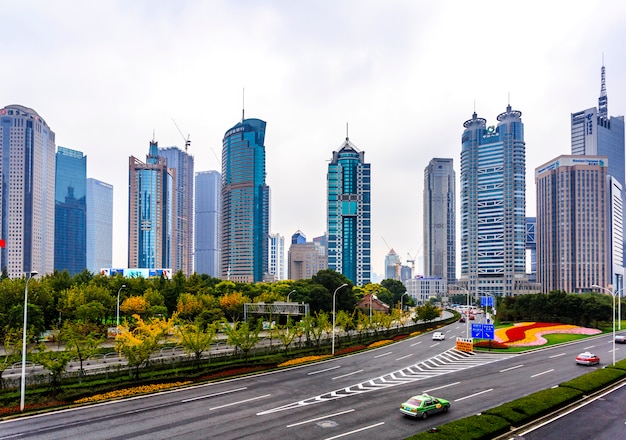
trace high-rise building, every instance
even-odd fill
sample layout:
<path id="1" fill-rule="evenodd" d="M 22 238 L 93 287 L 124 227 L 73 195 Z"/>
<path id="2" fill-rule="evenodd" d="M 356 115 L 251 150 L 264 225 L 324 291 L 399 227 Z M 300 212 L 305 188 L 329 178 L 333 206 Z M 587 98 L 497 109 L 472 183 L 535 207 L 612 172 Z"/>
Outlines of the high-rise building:
<path id="1" fill-rule="evenodd" d="M 543 287 L 544 292 L 559 290 L 569 293 L 577 293 L 593 291 L 592 285 L 607 286 L 611 279 L 611 252 L 610 229 L 611 207 L 609 182 L 607 176 L 610 166 L 605 156 L 560 156 L 536 169 L 535 174 L 537 193 L 537 278 Z"/>
<path id="2" fill-rule="evenodd" d="M 55 234 L 54 257 L 54 269 L 60 271 L 67 270 L 72 276 L 86 269 L 86 157 L 82 152 L 59 146 L 56 155 L 55 198 Z"/>
<path id="3" fill-rule="evenodd" d="M 109 184 L 93 178 L 87 178 L 86 183 L 86 266 L 89 271 L 93 273 L 99 273 L 100 269 L 112 267 L 113 218 L 113 186 Z"/>
<path id="4" fill-rule="evenodd" d="M 291 244 L 301 244 L 306 243 L 306 236 L 302 231 L 298 230 L 292 236 Z"/>
<path id="5" fill-rule="evenodd" d="M 276 281 L 285 279 L 284 243 L 284 237 L 277 233 L 273 233 L 268 236 L 269 243 L 268 244 L 269 254 L 268 269 L 267 271 L 269 275 L 273 277 Z"/>
<path id="6" fill-rule="evenodd" d="M 320 271 L 327 268 L 327 262 L 325 248 L 320 240 L 311 242 L 306 242 L 306 236 L 300 230 L 292 235 L 292 242 L 288 252 L 288 279 L 295 281 L 305 279 L 310 279 Z"/>
<path id="7" fill-rule="evenodd" d="M 530 259 L 526 261 L 530 263 L 530 267 L 527 267 L 527 272 L 529 281 L 533 283 L 537 281 L 536 277 L 537 269 L 537 258 L 536 254 L 537 250 L 536 229 L 536 225 L 537 221 L 536 217 L 526 217 L 526 244 L 527 256 Z"/>
<path id="8" fill-rule="evenodd" d="M 217 171 L 196 172 L 195 191 L 195 241 L 194 262 L 195 272 L 199 274 L 206 274 L 215 278 L 220 277 L 220 245 L 219 238 L 221 214 L 221 174 Z"/>
<path id="9" fill-rule="evenodd" d="M 172 268 L 176 259 L 174 241 L 176 212 L 175 171 L 168 168 L 166 159 L 159 156 L 158 143 L 152 139 L 145 164 L 133 156 L 129 157 L 129 219 L 128 264 L 130 268 Z"/>
<path id="10" fill-rule="evenodd" d="M 455 173 L 453 167 L 453 159 L 433 158 L 429 163 L 424 172 L 423 208 L 424 258 L 424 270 L 425 276 L 443 278 L 449 284 L 454 284 L 456 280 L 456 232 L 455 201 Z"/>
<path id="11" fill-rule="evenodd" d="M 401 260 L 399 256 L 394 249 L 390 249 L 389 253 L 385 257 L 385 279 L 401 280 L 400 274 L 401 268 Z"/>
<path id="12" fill-rule="evenodd" d="M 175 247 L 175 260 L 171 266 L 174 271 L 182 271 L 187 277 L 193 273 L 193 246 L 194 226 L 193 221 L 194 205 L 194 158 L 186 152 L 176 147 L 169 147 L 165 148 L 159 148 L 159 157 L 166 159 L 167 167 L 175 171 L 175 190 L 176 196 L 174 238 L 173 246 Z"/>
<path id="13" fill-rule="evenodd" d="M 608 115 L 608 98 L 606 90 L 606 72 L 603 64 L 601 71 L 601 88 L 597 108 L 591 108 L 571 114 L 571 151 L 573 155 L 603 156 L 608 158 L 608 175 L 617 180 L 617 184 L 621 187 L 623 192 L 626 188 L 625 159 L 625 139 L 624 116 L 613 117 Z M 626 262 L 626 232 L 623 223 L 621 229 L 612 228 L 610 235 L 615 254 L 622 252 L 621 260 Z M 615 292 L 624 288 L 624 278 L 614 271 L 617 276 L 612 282 Z M 622 206 L 626 200 L 626 195 L 622 192 Z M 617 239 L 622 238 L 621 249 Z M 614 258 L 613 263 L 617 264 L 618 260 Z"/>
<path id="14" fill-rule="evenodd" d="M 524 134 L 521 112 L 514 110 L 508 105 L 506 111 L 497 116 L 498 126 L 487 126 L 485 119 L 477 117 L 476 113 L 465 123 L 462 138 L 461 165 L 461 281 L 473 294 L 487 293 L 505 296 L 527 293 L 532 289 L 525 274 L 525 149 Z"/>
<path id="15" fill-rule="evenodd" d="M 360 151 L 347 138 L 338 151 L 334 151 L 332 158 L 328 166 L 327 183 L 327 220 L 328 246 L 327 250 L 328 268 L 344 275 L 356 285 L 362 286 L 370 282 L 371 276 L 371 202 L 370 198 L 371 190 L 371 183 L 370 164 L 364 162 L 364 151 Z"/>
<path id="16" fill-rule="evenodd" d="M 1 177 L 0 196 L 0 239 L 5 240 L 5 247 L 0 248 L 0 264 L 3 270 L 5 267 L 10 278 L 22 277 L 25 272 L 37 271 L 41 275 L 53 272 L 54 266 L 55 164 L 55 135 L 45 121 L 32 109 L 19 105 L 10 105 L 0 109 L 0 140 L 2 147 L 0 158 L 0 173 Z"/>
<path id="17" fill-rule="evenodd" d="M 221 266 L 221 278 L 238 282 L 261 282 L 268 268 L 269 260 L 268 238 L 269 234 L 270 194 L 269 186 L 265 182 L 265 147 L 264 143 L 266 122 L 258 119 L 244 119 L 225 133 L 223 140 L 222 161 L 222 206 L 221 237 L 222 243 Z"/>

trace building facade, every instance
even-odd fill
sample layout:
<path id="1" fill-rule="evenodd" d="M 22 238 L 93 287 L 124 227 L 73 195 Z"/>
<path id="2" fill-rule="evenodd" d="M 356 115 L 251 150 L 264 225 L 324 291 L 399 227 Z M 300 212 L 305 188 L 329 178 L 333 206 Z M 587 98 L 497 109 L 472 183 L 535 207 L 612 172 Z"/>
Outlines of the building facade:
<path id="1" fill-rule="evenodd" d="M 394 249 L 390 249 L 389 253 L 385 257 L 385 279 L 401 280 L 401 260 L 399 256 Z"/>
<path id="2" fill-rule="evenodd" d="M 167 163 L 167 168 L 175 170 L 175 198 L 176 202 L 175 211 L 174 239 L 175 255 L 176 260 L 172 264 L 172 268 L 176 271 L 182 271 L 187 277 L 193 273 L 193 265 L 194 225 L 193 221 L 194 207 L 194 157 L 177 147 L 168 147 L 166 148 L 159 148 L 159 157 L 164 158 Z"/>
<path id="3" fill-rule="evenodd" d="M 285 270 L 284 237 L 277 233 L 273 233 L 268 236 L 269 244 L 268 242 L 269 254 L 268 269 L 267 271 L 269 275 L 273 277 L 276 281 L 285 279 Z"/>
<path id="4" fill-rule="evenodd" d="M 461 166 L 461 283 L 472 292 L 480 291 L 502 296 L 509 296 L 528 292 L 529 288 L 525 270 L 525 151 L 524 130 L 520 111 L 512 110 L 509 104 L 506 111 L 497 116 L 498 126 L 487 126 L 486 120 L 474 113 L 472 119 L 465 122 L 462 137 Z"/>
<path id="5" fill-rule="evenodd" d="M 67 270 L 72 276 L 86 269 L 86 162 L 86 157 L 82 152 L 59 146 L 56 154 L 55 177 L 55 233 L 54 256 L 54 269 L 60 271 Z"/>
<path id="6" fill-rule="evenodd" d="M 611 279 L 610 249 L 611 208 L 607 158 L 603 156 L 560 156 L 536 169 L 535 174 L 537 193 L 537 278 L 543 287 L 544 292 L 559 290 L 569 293 L 577 293 L 594 291 L 593 285 L 607 286 Z"/>
<path id="7" fill-rule="evenodd" d="M 527 262 L 527 273 L 529 281 L 533 283 L 537 281 L 536 277 L 537 269 L 537 254 L 536 225 L 537 221 L 536 217 L 526 217 L 526 240 Z"/>
<path id="8" fill-rule="evenodd" d="M 418 305 L 422 305 L 428 302 L 432 298 L 444 297 L 447 293 L 447 281 L 439 277 L 415 277 L 403 282 L 410 297 L 414 299 Z"/>
<path id="9" fill-rule="evenodd" d="M 168 168 L 166 159 L 159 157 L 158 142 L 151 140 L 145 164 L 133 156 L 129 157 L 129 211 L 128 264 L 129 268 L 170 268 L 177 271 L 173 264 L 176 260 L 174 243 L 175 239 L 176 210 L 175 171 Z"/>
<path id="10" fill-rule="evenodd" d="M 195 229 L 194 264 L 195 272 L 199 274 L 206 274 L 215 278 L 220 278 L 220 243 L 219 238 L 221 215 L 221 174 L 217 171 L 196 172 L 195 191 Z"/>
<path id="11" fill-rule="evenodd" d="M 99 273 L 102 268 L 108 268 L 112 266 L 113 215 L 113 186 L 109 184 L 93 178 L 86 178 L 86 266 L 89 271 L 93 273 Z"/>
<path id="12" fill-rule="evenodd" d="M 456 236 L 455 175 L 452 159 L 434 158 L 429 163 L 424 172 L 423 210 L 424 254 L 424 274 L 429 277 L 439 277 L 447 280 L 447 283 L 452 284 L 456 283 Z"/>
<path id="13" fill-rule="evenodd" d="M 257 119 L 244 119 L 225 133 L 223 140 L 222 159 L 222 180 L 221 189 L 222 205 L 221 236 L 222 243 L 221 266 L 221 278 L 238 282 L 261 282 L 268 269 L 269 255 L 268 243 L 270 212 L 270 188 L 265 182 L 265 148 L 264 141 L 267 122 Z"/>
<path id="14" fill-rule="evenodd" d="M 327 223 L 328 245 L 327 250 L 328 268 L 344 275 L 356 285 L 361 286 L 371 282 L 371 179 L 370 164 L 365 163 L 364 152 L 358 150 L 347 138 L 340 149 L 334 152 L 328 167 L 327 180 Z"/>
<path id="15" fill-rule="evenodd" d="M 0 141 L 2 145 L 2 153 L 0 157 L 0 239 L 5 240 L 5 247 L 0 248 L 0 265 L 13 278 L 24 276 L 25 272 L 37 271 L 41 275 L 53 272 L 54 267 L 55 163 L 55 135 L 43 118 L 32 109 L 19 105 L 10 105 L 0 109 Z"/>
<path id="16" fill-rule="evenodd" d="M 288 279 L 295 281 L 305 279 L 310 279 L 320 271 L 327 269 L 326 249 L 321 240 L 307 242 L 305 234 L 299 230 L 292 235 L 291 244 L 288 253 Z"/>

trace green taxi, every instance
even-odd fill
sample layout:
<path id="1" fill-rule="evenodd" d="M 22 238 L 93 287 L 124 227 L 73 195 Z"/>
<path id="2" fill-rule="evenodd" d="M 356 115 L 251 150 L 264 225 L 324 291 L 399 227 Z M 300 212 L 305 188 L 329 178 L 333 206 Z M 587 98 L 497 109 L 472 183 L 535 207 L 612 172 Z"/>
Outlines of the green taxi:
<path id="1" fill-rule="evenodd" d="M 405 415 L 417 418 L 418 417 L 425 419 L 432 414 L 440 412 L 447 412 L 450 407 L 450 401 L 440 398 L 434 397 L 424 393 L 424 394 L 413 396 L 400 405 L 400 412 Z"/>

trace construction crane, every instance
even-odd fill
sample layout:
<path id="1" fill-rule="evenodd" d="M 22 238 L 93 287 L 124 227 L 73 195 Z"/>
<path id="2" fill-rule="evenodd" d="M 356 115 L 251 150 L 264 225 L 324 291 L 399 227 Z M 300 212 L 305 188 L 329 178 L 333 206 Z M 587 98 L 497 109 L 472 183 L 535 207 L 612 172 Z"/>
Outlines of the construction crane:
<path id="1" fill-rule="evenodd" d="M 411 276 L 414 277 L 415 275 L 415 257 L 412 257 L 407 251 L 407 263 L 411 263 L 411 271 L 412 269 Z"/>
<path id="2" fill-rule="evenodd" d="M 183 138 L 185 143 L 185 152 L 188 152 L 188 148 L 189 148 L 191 143 L 190 139 L 190 135 L 188 134 L 186 138 L 185 137 L 183 133 L 174 119 L 172 117 L 172 120 L 177 129 Z"/>

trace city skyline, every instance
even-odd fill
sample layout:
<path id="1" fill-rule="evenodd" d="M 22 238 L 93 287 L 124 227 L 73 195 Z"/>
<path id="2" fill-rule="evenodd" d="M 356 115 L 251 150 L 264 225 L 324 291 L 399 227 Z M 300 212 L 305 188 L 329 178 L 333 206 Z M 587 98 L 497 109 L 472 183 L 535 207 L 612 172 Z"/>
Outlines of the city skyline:
<path id="1" fill-rule="evenodd" d="M 533 168 L 570 150 L 570 114 L 598 103 L 603 53 L 610 115 L 626 113 L 626 59 L 619 44 L 625 35 L 626 5 L 613 1 L 591 6 L 582 2 L 555 2 L 537 7 L 486 2 L 479 7 L 465 2 L 421 2 L 310 4 L 303 24 L 301 6 L 287 2 L 122 2 L 88 4 L 72 1 L 50 4 L 26 1 L 6 5 L 6 34 L 21 36 L 1 40 L 5 64 L 21 68 L 5 70 L 0 88 L 4 105 L 18 104 L 36 110 L 56 132 L 56 144 L 83 152 L 87 157 L 87 175 L 114 186 L 114 238 L 128 234 L 127 156 L 142 154 L 155 129 L 159 145 L 184 147 L 188 134 L 196 171 L 220 170 L 221 141 L 225 130 L 240 116 L 244 87 L 246 115 L 267 121 L 267 183 L 272 189 L 271 232 L 288 237 L 299 229 L 314 237 L 325 233 L 325 180 L 327 162 L 349 123 L 351 141 L 365 149 L 372 168 L 372 272 L 383 275 L 387 241 L 406 265 L 408 254 L 422 253 L 422 171 L 432 157 L 449 157 L 460 163 L 459 127 L 475 109 L 479 115 L 497 115 L 507 103 L 523 111 L 526 134 L 527 217 L 535 215 Z M 126 267 L 127 241 L 115 239 L 112 267 Z M 514 11 L 517 20 L 503 20 Z"/>

